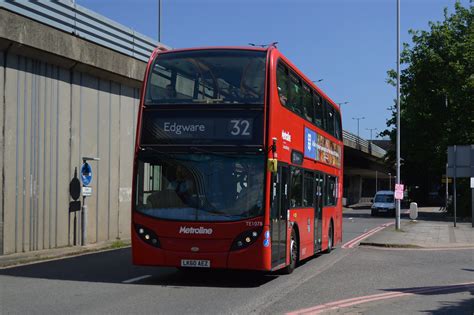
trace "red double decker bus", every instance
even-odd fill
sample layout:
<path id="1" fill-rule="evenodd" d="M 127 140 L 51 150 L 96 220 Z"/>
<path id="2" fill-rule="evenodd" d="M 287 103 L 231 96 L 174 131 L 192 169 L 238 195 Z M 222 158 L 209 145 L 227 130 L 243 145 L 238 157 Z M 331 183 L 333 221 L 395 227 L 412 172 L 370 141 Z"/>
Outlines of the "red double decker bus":
<path id="1" fill-rule="evenodd" d="M 135 155 L 132 206 L 132 247 L 134 264 L 164 266 L 264 270 L 268 271 L 282 269 L 291 273 L 299 260 L 305 259 L 321 251 L 330 252 L 334 245 L 342 241 L 342 208 L 343 148 L 340 112 L 337 106 L 274 47 L 266 48 L 242 47 L 201 48 L 165 51 L 155 50 L 149 61 L 143 85 L 139 114 Z"/>

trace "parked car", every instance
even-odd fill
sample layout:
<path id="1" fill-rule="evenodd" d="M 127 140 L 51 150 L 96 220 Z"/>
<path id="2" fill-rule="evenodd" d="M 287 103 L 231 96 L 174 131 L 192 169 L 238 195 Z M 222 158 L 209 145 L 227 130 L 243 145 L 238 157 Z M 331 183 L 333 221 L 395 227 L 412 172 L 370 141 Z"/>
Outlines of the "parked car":
<path id="1" fill-rule="evenodd" d="M 371 216 L 375 216 L 382 213 L 395 216 L 395 205 L 394 192 L 392 191 L 378 191 L 375 195 L 373 201 L 373 203 L 371 207 Z"/>

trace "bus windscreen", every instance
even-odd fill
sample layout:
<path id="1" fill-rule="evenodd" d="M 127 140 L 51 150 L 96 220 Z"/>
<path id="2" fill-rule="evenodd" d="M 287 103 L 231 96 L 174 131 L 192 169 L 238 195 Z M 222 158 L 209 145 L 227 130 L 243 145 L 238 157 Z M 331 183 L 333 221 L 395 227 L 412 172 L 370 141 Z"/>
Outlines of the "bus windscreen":
<path id="1" fill-rule="evenodd" d="M 146 89 L 145 106 L 179 104 L 264 104 L 265 67 L 266 51 L 212 49 L 207 50 L 185 51 L 164 53 L 157 56 L 151 68 Z"/>
<path id="2" fill-rule="evenodd" d="M 191 221 L 237 221 L 263 215 L 263 206 L 264 156 L 260 154 L 234 154 L 230 155 L 205 153 L 169 154 L 156 155 L 152 150 L 149 155 L 145 150 L 138 158 L 136 210 L 146 215 L 161 219 Z"/>

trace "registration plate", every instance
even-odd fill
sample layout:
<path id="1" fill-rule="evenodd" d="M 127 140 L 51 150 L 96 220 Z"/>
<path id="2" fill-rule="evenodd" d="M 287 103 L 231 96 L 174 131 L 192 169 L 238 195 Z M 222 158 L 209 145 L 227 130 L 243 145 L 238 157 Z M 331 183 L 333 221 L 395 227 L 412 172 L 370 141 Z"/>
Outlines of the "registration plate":
<path id="1" fill-rule="evenodd" d="M 181 260 L 181 267 L 193 267 L 206 268 L 210 268 L 210 260 L 183 260 L 185 259 Z"/>

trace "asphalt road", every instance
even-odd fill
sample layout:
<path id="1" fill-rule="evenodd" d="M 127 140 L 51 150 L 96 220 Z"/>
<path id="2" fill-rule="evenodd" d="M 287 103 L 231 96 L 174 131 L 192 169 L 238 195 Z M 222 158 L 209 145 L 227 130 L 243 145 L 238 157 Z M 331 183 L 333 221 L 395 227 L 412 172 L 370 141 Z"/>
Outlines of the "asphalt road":
<path id="1" fill-rule="evenodd" d="M 205 271 L 194 273 L 181 272 L 171 268 L 133 267 L 130 263 L 131 259 L 129 248 L 0 270 L 0 314 L 50 313 L 106 314 L 110 313 L 145 314 L 150 313 L 173 314 L 221 314 L 225 313 L 242 314 L 252 313 L 277 314 L 299 311 L 306 309 L 313 312 L 322 311 L 331 313 L 404 314 L 423 312 L 439 314 L 474 314 L 474 285 L 448 287 L 449 285 L 470 282 L 474 282 L 474 254 L 472 250 L 441 251 L 387 250 L 359 247 L 344 249 L 339 247 L 330 254 L 320 255 L 304 262 L 290 275 L 267 274 L 252 272 L 218 271 Z M 371 218 L 367 210 L 354 210 L 344 214 L 344 243 L 384 223 L 391 222 L 390 218 Z M 337 310 L 328 310 L 328 306 L 317 309 L 318 305 L 331 302 L 348 307 Z M 337 302 L 352 298 L 349 302 Z"/>

